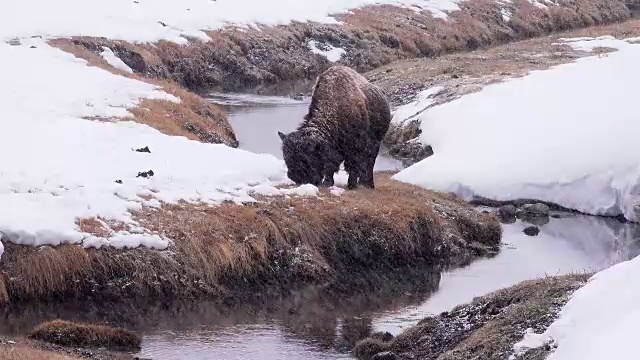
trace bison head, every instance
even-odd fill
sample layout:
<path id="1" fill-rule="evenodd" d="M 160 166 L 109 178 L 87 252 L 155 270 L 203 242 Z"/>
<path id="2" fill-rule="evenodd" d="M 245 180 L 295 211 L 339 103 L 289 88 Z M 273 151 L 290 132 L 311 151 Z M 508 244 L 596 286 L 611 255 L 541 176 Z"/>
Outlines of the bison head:
<path id="1" fill-rule="evenodd" d="M 320 138 L 314 134 L 303 131 L 297 131 L 286 135 L 279 131 L 278 134 L 282 141 L 282 145 L 283 157 L 288 169 L 288 177 L 297 184 L 311 184 L 319 186 L 323 179 L 323 169 L 324 165 L 322 161 L 324 144 Z"/>

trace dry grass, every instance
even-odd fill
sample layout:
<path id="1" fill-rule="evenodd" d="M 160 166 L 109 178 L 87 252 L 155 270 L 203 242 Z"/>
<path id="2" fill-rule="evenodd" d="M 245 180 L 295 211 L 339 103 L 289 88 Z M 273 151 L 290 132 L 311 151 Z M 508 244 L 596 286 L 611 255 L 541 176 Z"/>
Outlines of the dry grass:
<path id="1" fill-rule="evenodd" d="M 72 39 L 57 39 L 50 41 L 50 44 L 79 58 L 86 60 L 90 66 L 95 66 L 118 75 L 123 76 L 150 83 L 160 87 L 166 92 L 180 98 L 180 103 L 163 100 L 152 99 L 143 99 L 138 107 L 131 109 L 135 121 L 153 127 L 167 135 L 184 136 L 190 139 L 210 143 L 224 143 L 234 147 L 239 145 L 223 111 L 203 98 L 182 88 L 171 80 L 153 79 L 139 75 L 126 73 L 111 66 L 102 57 L 82 46 L 76 45 Z M 107 45 L 105 40 L 95 39 L 85 39 L 93 41 L 95 47 L 101 49 L 103 44 Z M 109 121 L 114 119 L 91 119 Z M 133 46 L 124 43 L 127 46 Z"/>
<path id="2" fill-rule="evenodd" d="M 65 354 L 44 350 L 29 346 L 23 345 L 0 345 L 0 359 L 5 360 L 71 360 L 82 359 L 79 357 L 72 356 Z"/>
<path id="3" fill-rule="evenodd" d="M 59 320 L 54 320 L 42 324 L 35 328 L 29 336 L 32 339 L 66 347 L 85 348 L 104 348 L 112 350 L 125 351 L 136 351 L 140 350 L 142 340 L 140 336 L 128 330 L 103 326 L 70 322 Z"/>
<path id="4" fill-rule="evenodd" d="M 326 194 L 321 198 L 283 198 L 247 205 L 224 204 L 216 207 L 188 204 L 166 205 L 159 211 L 149 209 L 134 215 L 142 226 L 174 240 L 175 244 L 167 251 L 162 252 L 143 248 L 129 251 L 110 249 L 86 249 L 73 245 L 34 248 L 7 244 L 8 250 L 3 257 L 3 266 L 13 280 L 8 288 L 9 300 L 48 300 L 63 298 L 67 301 L 79 300 L 114 301 L 132 298 L 147 302 L 151 300 L 166 301 L 206 297 L 233 298 L 240 302 L 244 296 L 254 296 L 262 291 L 281 293 L 300 286 L 328 283 L 338 291 L 354 290 L 353 284 L 363 289 L 376 285 L 372 281 L 397 273 L 403 275 L 409 268 L 444 267 L 465 264 L 476 257 L 497 251 L 502 229 L 492 216 L 478 213 L 458 199 L 393 181 L 388 174 L 378 174 L 376 191 L 362 189 L 336 197 Z"/>

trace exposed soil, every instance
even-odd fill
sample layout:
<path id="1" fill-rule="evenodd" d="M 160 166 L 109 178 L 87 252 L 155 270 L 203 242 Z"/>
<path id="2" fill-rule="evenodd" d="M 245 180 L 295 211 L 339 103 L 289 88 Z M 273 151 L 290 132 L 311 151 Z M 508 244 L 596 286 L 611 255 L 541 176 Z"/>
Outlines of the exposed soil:
<path id="1" fill-rule="evenodd" d="M 524 76 L 531 71 L 547 69 L 552 66 L 570 62 L 580 57 L 594 55 L 594 53 L 575 50 L 568 45 L 557 45 L 560 38 L 611 35 L 619 38 L 636 37 L 640 35 L 640 20 L 636 19 L 612 25 L 599 26 L 559 33 L 554 35 L 516 42 L 487 49 L 482 49 L 469 52 L 443 55 L 435 58 L 424 58 L 399 61 L 369 72 L 365 74 L 368 79 L 385 90 L 394 106 L 403 105 L 412 101 L 420 91 L 439 85 L 443 90 L 432 97 L 434 101 L 432 107 L 457 99 L 464 95 L 481 90 L 484 86 L 502 81 L 509 78 Z M 414 141 L 420 135 L 419 120 L 410 120 L 400 127 L 391 127 L 384 142 L 390 149 L 390 155 L 404 161 L 407 166 L 434 154 L 427 145 Z M 593 51 L 598 54 L 616 50 L 608 48 L 600 48 Z"/>
<path id="2" fill-rule="evenodd" d="M 488 359 L 507 360 L 513 353 L 513 345 L 523 339 L 526 329 L 533 329 L 537 333 L 543 332 L 555 319 L 561 309 L 568 300 L 569 295 L 586 283 L 590 275 L 582 274 L 547 278 L 525 282 L 476 299 L 469 304 L 459 306 L 449 312 L 445 312 L 437 316 L 425 318 L 413 327 L 389 341 L 384 341 L 379 338 L 370 338 L 363 340 L 356 345 L 354 353 L 360 359 L 371 359 L 376 353 L 388 351 L 400 359 L 431 359 L 446 360 Z M 516 359 L 544 360 L 552 349 L 551 345 L 539 349 L 531 350 L 514 358 Z"/>
<path id="3" fill-rule="evenodd" d="M 378 188 L 374 191 L 363 189 L 346 193 L 338 198 L 325 192 L 321 198 L 278 198 L 245 205 L 224 204 L 216 207 L 189 204 L 167 205 L 161 210 L 148 209 L 135 215 L 141 225 L 175 241 L 168 251 L 158 251 L 142 248 L 132 250 L 88 249 L 73 245 L 34 247 L 6 244 L 8 250 L 3 257 L 4 279 L 0 280 L 7 289 L 9 303 L 73 301 L 104 303 L 128 301 L 148 305 L 151 299 L 157 303 L 203 299 L 216 299 L 232 304 L 258 298 L 283 295 L 303 286 L 317 285 L 329 292 L 347 295 L 354 291 L 374 291 L 383 285 L 385 280 L 408 280 L 429 268 L 440 269 L 467 264 L 475 258 L 497 253 L 502 230 L 493 215 L 478 213 L 460 199 L 393 181 L 387 173 L 377 175 Z"/>

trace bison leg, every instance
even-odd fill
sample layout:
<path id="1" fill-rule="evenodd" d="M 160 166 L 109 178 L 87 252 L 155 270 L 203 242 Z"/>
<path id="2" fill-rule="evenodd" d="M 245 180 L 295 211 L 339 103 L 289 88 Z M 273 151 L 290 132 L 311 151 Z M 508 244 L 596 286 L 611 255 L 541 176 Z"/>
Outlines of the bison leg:
<path id="1" fill-rule="evenodd" d="M 352 190 L 357 188 L 358 183 L 358 179 L 361 173 L 360 168 L 357 163 L 352 160 L 354 159 L 345 160 L 345 169 L 349 175 L 347 185 L 347 189 Z"/>
<path id="2" fill-rule="evenodd" d="M 380 143 L 376 146 L 372 146 L 371 150 L 365 163 L 365 167 L 362 178 L 360 179 L 360 183 L 365 187 L 373 189 L 375 188 L 374 181 L 374 168 L 375 164 L 380 148 Z"/>

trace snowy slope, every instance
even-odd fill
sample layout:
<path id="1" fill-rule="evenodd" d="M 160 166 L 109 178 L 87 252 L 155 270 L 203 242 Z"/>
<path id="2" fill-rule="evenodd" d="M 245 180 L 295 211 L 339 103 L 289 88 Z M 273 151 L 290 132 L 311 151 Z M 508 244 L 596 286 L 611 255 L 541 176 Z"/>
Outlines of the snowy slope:
<path id="1" fill-rule="evenodd" d="M 159 200 L 173 202 L 181 199 L 214 203 L 226 200 L 249 201 L 253 186 L 260 185 L 257 192 L 274 191 L 272 185 L 287 183 L 284 163 L 272 156 L 255 154 L 221 145 L 206 144 L 179 137 L 166 136 L 152 128 L 129 121 L 113 122 L 82 120 L 88 116 L 128 116 L 127 108 L 135 106 L 141 97 L 181 101 L 149 84 L 114 75 L 98 68 L 86 66 L 85 62 L 65 52 L 49 47 L 42 39 L 30 39 L 18 47 L 0 43 L 0 78 L 4 80 L 0 93 L 0 193 L 0 228 L 5 240 L 32 245 L 82 242 L 86 246 L 110 245 L 135 247 L 141 245 L 165 249 L 168 240 L 147 234 L 113 234 L 111 239 L 96 239 L 80 233 L 75 224 L 76 219 L 97 216 L 131 223 L 129 210 L 141 208 L 142 204 L 157 205 Z M 138 172 L 153 170 L 156 175 L 150 178 L 137 178 Z M 132 150 L 149 145 L 151 153 L 139 153 Z M 139 195 L 153 195 L 154 199 L 146 201 Z"/>
<path id="2" fill-rule="evenodd" d="M 635 210 L 640 201 L 640 109 L 637 105 L 637 92 L 629 87 L 640 82 L 640 46 L 609 37 L 571 42 L 576 47 L 610 46 L 621 50 L 604 57 L 593 56 L 547 70 L 534 72 L 528 76 L 489 86 L 478 92 L 440 106 L 430 108 L 421 113 L 422 143 L 432 145 L 435 155 L 397 174 L 395 179 L 439 190 L 454 191 L 466 197 L 477 195 L 497 199 L 532 198 L 549 201 L 591 214 L 614 215 L 623 214 L 628 220 L 637 220 Z"/>
<path id="3" fill-rule="evenodd" d="M 332 23 L 337 21 L 329 14 L 344 13 L 351 9 L 373 4 L 392 4 L 405 7 L 419 6 L 432 11 L 437 17 L 446 18 L 445 11 L 458 10 L 457 0 L 317 0 L 313 1 L 293 0 L 179 0 L 111 0 L 107 1 L 65 0 L 22 0 L 7 2 L 0 13 L 0 40 L 16 37 L 45 36 L 70 36 L 77 35 L 105 37 L 115 39 L 146 42 L 164 39 L 179 42 L 185 42 L 184 35 L 208 40 L 203 30 L 220 28 L 227 24 L 253 25 L 258 24 L 272 25 L 289 23 L 293 20 Z"/>
<path id="4" fill-rule="evenodd" d="M 528 333 L 522 341 L 515 346 L 516 354 L 531 348 L 536 348 L 548 343 L 556 343 L 557 349 L 546 359 L 551 360 L 599 360 L 603 359 L 630 360 L 638 358 L 636 338 L 636 330 L 640 321 L 640 287 L 636 282 L 640 269 L 640 256 L 617 265 L 594 275 L 585 286 L 575 292 L 563 309 L 558 319 L 542 334 Z"/>

